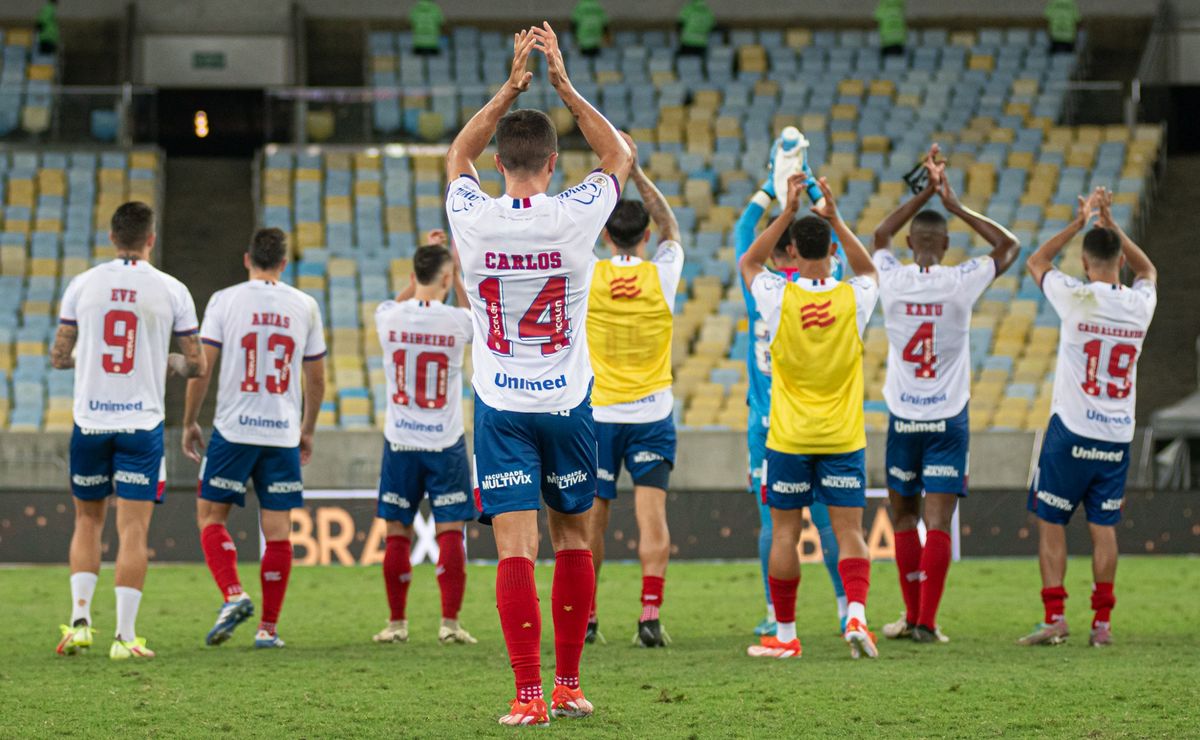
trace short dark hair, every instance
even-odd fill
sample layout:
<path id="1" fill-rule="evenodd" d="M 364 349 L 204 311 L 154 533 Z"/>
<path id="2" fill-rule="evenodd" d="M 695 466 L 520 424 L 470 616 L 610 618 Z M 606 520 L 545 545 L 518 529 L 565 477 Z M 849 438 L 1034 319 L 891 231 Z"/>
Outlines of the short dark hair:
<path id="1" fill-rule="evenodd" d="M 110 228 L 114 244 L 119 248 L 137 250 L 142 249 L 155 230 L 155 214 L 152 208 L 144 202 L 132 201 L 123 204 L 116 209 L 111 217 Z"/>
<path id="2" fill-rule="evenodd" d="M 787 257 L 787 249 L 792 243 L 792 237 L 790 233 L 790 229 L 783 232 L 773 248 L 772 254 L 778 256 L 783 257 Z"/>
<path id="3" fill-rule="evenodd" d="M 650 217 L 642 202 L 636 200 L 622 199 L 615 206 L 606 224 L 606 230 L 613 244 L 619 248 L 630 249 L 638 246 L 641 242 L 650 222 Z"/>
<path id="4" fill-rule="evenodd" d="M 831 242 L 831 228 L 825 220 L 816 216 L 806 216 L 795 221 L 789 228 L 789 234 L 801 257 L 808 260 L 817 260 L 829 257 Z"/>
<path id="5" fill-rule="evenodd" d="M 551 118 L 541 111 L 532 109 L 518 109 L 503 116 L 497 125 L 495 135 L 498 155 L 501 163 L 505 169 L 517 172 L 533 173 L 544 167 L 549 157 L 557 151 L 557 133 Z"/>
<path id="6" fill-rule="evenodd" d="M 422 285 L 431 285 L 436 281 L 447 263 L 452 259 L 450 251 L 444 246 L 431 244 L 420 246 L 416 251 L 413 258 L 413 268 L 417 281 Z"/>
<path id="7" fill-rule="evenodd" d="M 287 256 L 287 236 L 283 231 L 277 228 L 258 229 L 254 234 L 248 251 L 252 264 L 262 270 L 274 270 L 280 267 Z"/>
<path id="8" fill-rule="evenodd" d="M 946 231 L 948 227 L 946 218 L 939 212 L 932 210 L 924 210 L 917 213 L 912 220 L 913 225 L 937 230 Z"/>
<path id="9" fill-rule="evenodd" d="M 1083 250 L 1088 256 L 1100 261 L 1108 262 L 1116 259 L 1121 254 L 1121 240 L 1114 230 L 1104 227 L 1096 226 L 1087 232 L 1083 241 Z"/>

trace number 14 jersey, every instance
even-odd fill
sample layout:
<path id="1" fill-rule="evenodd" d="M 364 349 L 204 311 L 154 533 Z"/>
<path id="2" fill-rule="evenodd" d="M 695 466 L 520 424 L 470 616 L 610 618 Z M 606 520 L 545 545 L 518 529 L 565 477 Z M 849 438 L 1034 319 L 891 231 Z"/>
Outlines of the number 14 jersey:
<path id="1" fill-rule="evenodd" d="M 272 447 L 296 447 L 300 441 L 302 381 L 299 376 L 303 361 L 316 361 L 325 356 L 326 346 L 319 307 L 312 297 L 286 284 L 261 280 L 251 280 L 216 292 L 208 303 L 201 328 L 201 342 L 221 349 L 219 385 L 214 426 L 229 442 Z"/>
<path id="2" fill-rule="evenodd" d="M 902 264 L 889 249 L 875 251 L 873 258 L 878 271 L 880 296 L 889 344 L 886 377 L 883 394 L 891 414 L 906 420 L 927 421 L 946 419 L 956 416 L 969 402 L 971 372 L 969 338 L 972 307 L 995 277 L 995 263 L 990 257 L 979 257 L 953 267 L 937 265 L 924 269 L 915 264 Z"/>

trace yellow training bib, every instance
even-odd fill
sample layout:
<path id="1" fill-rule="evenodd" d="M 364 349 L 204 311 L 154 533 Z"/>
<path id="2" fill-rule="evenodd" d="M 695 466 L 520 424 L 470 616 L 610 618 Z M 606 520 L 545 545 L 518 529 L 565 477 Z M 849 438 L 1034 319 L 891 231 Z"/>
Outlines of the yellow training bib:
<path id="1" fill-rule="evenodd" d="M 657 267 L 651 262 L 643 261 L 633 265 L 616 265 L 610 260 L 601 260 L 595 266 L 589 298 L 587 329 L 591 363 L 595 376 L 592 397 L 593 406 L 605 406 L 636 401 L 670 387 L 672 382 L 671 361 L 673 322 L 671 307 L 667 304 L 660 283 Z"/>
<path id="2" fill-rule="evenodd" d="M 857 330 L 855 290 L 845 282 L 826 292 L 811 292 L 790 281 L 785 287 L 779 328 L 770 346 L 772 365 L 772 387 L 768 449 L 791 454 L 837 454 L 863 449 L 866 444 L 863 407 L 862 343 Z"/>

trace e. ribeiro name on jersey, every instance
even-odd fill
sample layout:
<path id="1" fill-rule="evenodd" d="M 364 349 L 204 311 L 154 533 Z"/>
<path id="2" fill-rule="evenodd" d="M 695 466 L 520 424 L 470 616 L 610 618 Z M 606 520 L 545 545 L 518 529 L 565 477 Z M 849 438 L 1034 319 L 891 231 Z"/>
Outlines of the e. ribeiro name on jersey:
<path id="1" fill-rule="evenodd" d="M 319 306 L 312 297 L 286 284 L 261 280 L 251 280 L 214 293 L 206 309 L 201 330 L 201 342 L 221 349 L 218 397 L 214 425 L 229 442 L 275 447 L 293 447 L 299 444 L 301 430 L 302 386 L 300 375 L 303 361 L 318 361 L 327 353 Z"/>
<path id="2" fill-rule="evenodd" d="M 1133 439 L 1136 401 L 1136 363 L 1157 304 L 1156 285 L 1149 280 L 1138 280 L 1132 288 L 1100 282 L 1084 283 L 1057 270 L 1051 270 L 1043 276 L 1042 290 L 1061 319 L 1061 324 L 1051 410 L 1072 433 L 1093 439 L 1115 442 L 1129 442 Z"/>
<path id="3" fill-rule="evenodd" d="M 446 207 L 449 224 L 461 260 L 474 320 L 473 386 L 480 399 L 491 408 L 504 411 L 540 412 L 561 411 L 577 407 L 587 396 L 592 379 L 586 336 L 588 292 L 592 274 L 594 245 L 621 193 L 616 178 L 596 170 L 575 186 L 554 197 L 540 194 L 527 198 L 490 198 L 470 175 L 462 175 L 449 185 Z"/>
<path id="4" fill-rule="evenodd" d="M 185 285 L 143 260 L 115 259 L 90 269 L 72 279 L 62 297 L 59 323 L 78 327 L 75 368 L 74 422 L 84 430 L 151 430 L 162 423 L 169 347 L 172 334 L 179 336 L 196 334 L 198 324 L 193 300 Z"/>
<path id="5" fill-rule="evenodd" d="M 411 299 L 402 302 L 384 301 L 375 313 L 376 327 L 383 355 L 387 386 L 387 407 L 385 437 L 393 445 L 422 450 L 440 450 L 453 446 L 464 434 L 462 411 L 462 370 L 465 347 L 473 338 L 470 310 L 448 306 L 440 302 Z"/>
<path id="6" fill-rule="evenodd" d="M 873 256 L 879 278 L 879 288 L 889 345 L 886 377 L 883 392 L 890 413 L 905 419 L 923 421 L 951 418 L 960 413 L 969 401 L 971 375 L 969 337 L 972 307 L 995 278 L 995 262 L 989 257 L 979 257 L 953 267 L 939 265 L 923 268 L 915 264 L 902 264 L 890 250 L 877 250 Z"/>

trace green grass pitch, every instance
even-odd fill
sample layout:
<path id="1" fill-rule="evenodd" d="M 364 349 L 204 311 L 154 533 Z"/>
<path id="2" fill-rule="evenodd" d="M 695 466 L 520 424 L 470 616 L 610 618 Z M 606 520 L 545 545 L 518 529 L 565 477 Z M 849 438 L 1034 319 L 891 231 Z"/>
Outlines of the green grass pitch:
<path id="1" fill-rule="evenodd" d="M 1073 558 L 1068 572 L 1068 616 L 1075 633 L 1064 647 L 1020 648 L 1013 641 L 1040 618 L 1038 568 L 1032 560 L 974 560 L 953 565 L 941 622 L 952 643 L 932 646 L 881 640 L 881 659 L 852 661 L 836 632 L 830 587 L 822 567 L 805 565 L 798 620 L 806 654 L 798 661 L 773 661 L 745 657 L 751 629 L 761 616 L 761 587 L 755 564 L 674 564 L 670 567 L 663 617 L 675 644 L 664 651 L 631 648 L 640 579 L 635 565 L 606 565 L 600 593 L 601 625 L 609 644 L 585 649 L 583 684 L 598 713 L 587 720 L 556 720 L 549 729 L 510 730 L 494 724 L 514 692 L 494 605 L 494 567 L 470 566 L 463 623 L 481 642 L 474 647 L 437 644 L 438 595 L 432 566 L 416 567 L 410 599 L 410 643 L 376 646 L 369 638 L 387 619 L 379 568 L 295 568 L 279 628 L 289 647 L 281 651 L 253 651 L 253 625 L 243 625 L 228 644 L 215 649 L 202 646 L 218 605 L 217 591 L 203 566 L 154 566 L 149 575 L 138 628 L 160 656 L 152 662 L 112 662 L 106 657 L 113 621 L 112 568 L 103 571 L 94 607 L 98 642 L 89 655 L 65 659 L 54 655 L 58 626 L 70 612 L 67 573 L 61 566 L 0 569 L 0 737 L 425 737 L 508 736 L 521 732 L 588 737 L 977 737 L 986 735 L 1074 737 L 1183 737 L 1200 735 L 1200 640 L 1197 636 L 1200 561 L 1190 557 L 1125 558 L 1120 567 L 1114 623 L 1116 646 L 1101 650 L 1088 648 L 1090 566 Z M 893 563 L 877 563 L 868 613 L 875 630 L 895 618 L 901 606 Z M 546 621 L 542 674 L 551 682 L 553 662 L 549 625 L 549 566 L 538 566 L 539 589 Z M 243 561 L 241 574 L 257 598 L 257 568 Z"/>

